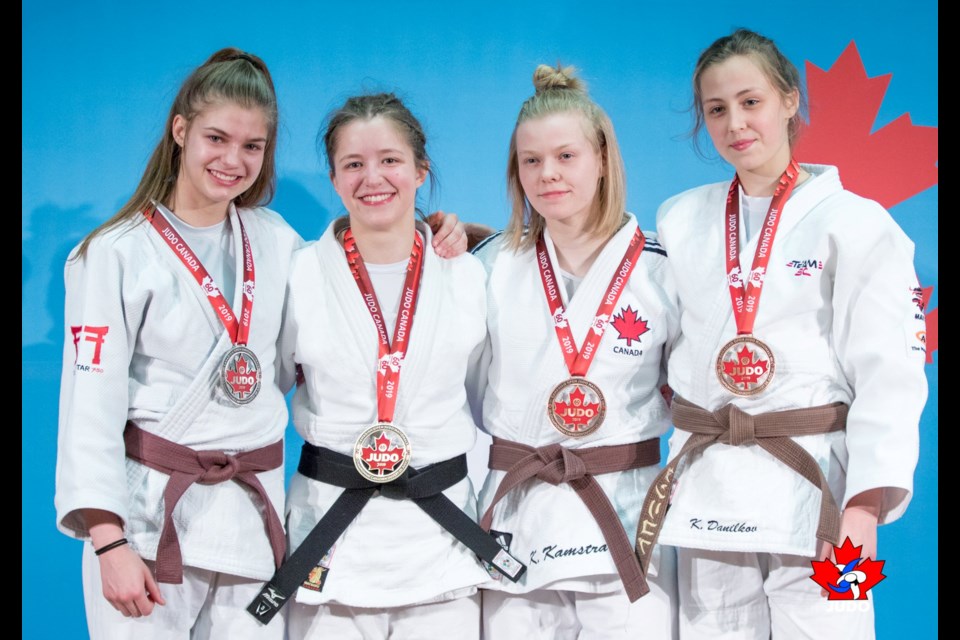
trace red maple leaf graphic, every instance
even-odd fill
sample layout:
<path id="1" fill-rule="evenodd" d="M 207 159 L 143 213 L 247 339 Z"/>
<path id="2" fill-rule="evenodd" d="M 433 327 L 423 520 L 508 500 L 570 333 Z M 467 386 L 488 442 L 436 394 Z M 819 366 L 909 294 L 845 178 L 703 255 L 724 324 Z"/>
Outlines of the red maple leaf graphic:
<path id="1" fill-rule="evenodd" d="M 855 45 L 852 41 L 829 71 L 823 71 L 808 61 L 806 65 L 810 123 L 798 140 L 796 155 L 800 161 L 835 165 L 839 168 L 844 186 L 889 208 L 938 183 L 938 127 L 912 125 L 909 114 L 903 114 L 894 121 L 871 133 L 890 79 L 890 73 L 869 79 Z"/>
<path id="2" fill-rule="evenodd" d="M 833 546 L 836 563 L 829 560 L 810 561 L 814 572 L 810 578 L 825 590 L 829 600 L 867 600 L 867 592 L 886 577 L 882 572 L 885 562 L 868 559 L 861 559 L 862 546 L 854 546 L 848 536 L 840 547 Z"/>
<path id="3" fill-rule="evenodd" d="M 733 379 L 736 384 L 756 384 L 759 378 L 766 373 L 768 366 L 768 362 L 764 360 L 753 361 L 753 354 L 745 345 L 737 354 L 736 360 L 723 362 L 724 372 Z"/>
<path id="4" fill-rule="evenodd" d="M 579 430 L 587 426 L 592 419 L 596 416 L 599 409 L 599 403 L 593 403 L 585 402 L 585 395 L 578 385 L 568 396 L 568 402 L 558 401 L 554 403 L 554 410 L 557 416 L 560 417 L 569 428 L 575 431 Z"/>
<path id="5" fill-rule="evenodd" d="M 922 307 L 925 312 L 926 332 L 924 339 L 926 350 L 926 361 L 929 365 L 933 363 L 933 354 L 938 348 L 938 308 L 928 311 L 927 310 L 933 290 L 933 286 L 923 288 L 922 299 Z"/>
<path id="6" fill-rule="evenodd" d="M 626 339 L 628 348 L 633 341 L 640 341 L 640 336 L 649 331 L 647 320 L 640 319 L 636 311 L 635 311 L 628 305 L 625 309 L 621 309 L 620 314 L 615 316 L 611 323 L 614 328 L 619 332 L 619 339 Z"/>
<path id="7" fill-rule="evenodd" d="M 235 393 L 240 395 L 250 393 L 256 385 L 258 378 L 258 374 L 256 370 L 251 367 L 246 359 L 241 356 L 235 361 L 235 370 L 226 370 L 226 381 Z"/>
<path id="8" fill-rule="evenodd" d="M 361 448 L 361 458 L 368 467 L 371 472 L 376 472 L 382 475 L 393 471 L 396 465 L 402 461 L 404 456 L 404 449 L 400 447 L 392 447 L 390 441 L 385 432 L 381 432 L 380 436 L 374 440 L 374 447 L 365 446 Z"/>

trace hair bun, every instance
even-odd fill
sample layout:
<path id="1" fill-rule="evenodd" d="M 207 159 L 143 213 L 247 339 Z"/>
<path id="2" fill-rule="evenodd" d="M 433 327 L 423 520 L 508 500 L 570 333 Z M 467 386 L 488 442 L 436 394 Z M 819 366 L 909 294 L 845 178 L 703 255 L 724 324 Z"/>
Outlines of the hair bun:
<path id="1" fill-rule="evenodd" d="M 544 64 L 539 65 L 536 69 L 533 76 L 533 82 L 536 94 L 538 95 L 544 91 L 554 89 L 567 89 L 585 93 L 586 89 L 585 83 L 575 76 L 576 69 L 572 66 L 563 67 L 558 63 L 556 67 Z"/>

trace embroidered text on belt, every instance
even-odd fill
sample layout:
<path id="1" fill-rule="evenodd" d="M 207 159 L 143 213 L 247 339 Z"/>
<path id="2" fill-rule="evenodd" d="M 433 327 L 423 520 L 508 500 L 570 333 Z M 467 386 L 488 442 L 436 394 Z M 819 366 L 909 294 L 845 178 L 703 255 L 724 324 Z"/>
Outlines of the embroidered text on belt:
<path id="1" fill-rule="evenodd" d="M 197 451 L 150 433 L 128 421 L 124 433 L 124 439 L 127 457 L 153 469 L 169 475 L 164 492 L 164 522 L 157 551 L 155 571 L 158 582 L 180 584 L 183 578 L 183 565 L 179 541 L 172 514 L 179 500 L 188 488 L 195 483 L 209 485 L 234 480 L 251 488 L 258 495 L 264 506 L 263 515 L 276 566 L 281 566 L 285 552 L 285 538 L 282 524 L 264 488 L 256 474 L 281 467 L 283 463 L 283 445 L 282 440 L 255 450 L 230 455 L 220 451 Z"/>
<path id="2" fill-rule="evenodd" d="M 490 448 L 489 468 L 507 472 L 499 485 L 491 503 L 479 522 L 484 529 L 489 530 L 492 524 L 494 507 L 506 494 L 521 483 L 534 477 L 554 485 L 569 484 L 584 503 L 599 526 L 628 597 L 632 603 L 650 591 L 643 573 L 614 507 L 593 475 L 633 469 L 659 464 L 660 459 L 659 440 L 653 439 L 631 444 L 570 449 L 558 444 L 537 448 L 495 437 Z"/>
<path id="3" fill-rule="evenodd" d="M 659 535 L 667 510 L 677 467 L 685 457 L 716 443 L 728 444 L 734 446 L 756 444 L 820 489 L 821 501 L 817 538 L 835 545 L 839 534 L 840 514 L 826 479 L 814 458 L 790 437 L 821 434 L 845 429 L 848 406 L 839 402 L 815 407 L 749 415 L 730 403 L 712 413 L 676 396 L 672 406 L 675 428 L 692 433 L 676 457 L 659 474 L 650 488 L 644 501 L 637 533 L 636 549 L 645 572 L 654 546 Z"/>
<path id="4" fill-rule="evenodd" d="M 508 578 L 516 582 L 527 568 L 502 548 L 499 543 L 442 493 L 468 476 L 466 454 L 417 469 L 410 467 L 395 480 L 385 483 L 376 483 L 361 476 L 354 464 L 352 457 L 306 443 L 302 449 L 298 470 L 301 474 L 321 482 L 344 488 L 339 497 L 248 607 L 247 611 L 264 624 L 271 620 L 369 501 L 379 491 L 383 497 L 395 499 L 410 499 L 442 527 L 483 560 L 492 565 Z"/>

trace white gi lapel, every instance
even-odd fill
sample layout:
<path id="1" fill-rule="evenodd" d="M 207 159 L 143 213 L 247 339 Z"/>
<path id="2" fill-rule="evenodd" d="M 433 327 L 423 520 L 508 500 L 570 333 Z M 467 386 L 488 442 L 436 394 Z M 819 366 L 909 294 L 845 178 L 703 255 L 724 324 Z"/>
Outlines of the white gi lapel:
<path id="1" fill-rule="evenodd" d="M 438 342 L 435 338 L 442 329 L 440 319 L 441 310 L 440 301 L 444 298 L 442 288 L 448 284 L 443 279 L 441 260 L 434 252 L 432 246 L 432 233 L 426 224 L 417 221 L 417 230 L 424 236 L 424 262 L 420 288 L 409 345 L 401 374 L 395 414 L 395 421 L 402 426 L 424 377 L 430 373 L 428 365 L 434 345 Z M 388 329 L 392 337 L 393 326 Z"/>
<path id="2" fill-rule="evenodd" d="M 587 332 L 593 323 L 598 309 L 616 269 L 619 265 L 637 227 L 637 221 L 630 214 L 627 223 L 623 225 L 605 245 L 585 276 L 572 299 L 568 299 L 565 286 L 560 287 L 562 299 L 564 300 L 565 312 L 578 350 L 582 347 Z M 559 263 L 550 233 L 545 229 L 544 234 L 546 247 L 555 270 L 559 270 Z"/>
<path id="3" fill-rule="evenodd" d="M 180 280 L 184 289 L 190 292 L 196 304 L 196 308 L 206 321 L 211 333 L 212 340 L 226 333 L 223 325 L 213 309 L 206 294 L 198 285 L 194 277 L 180 259 L 157 233 L 152 232 L 148 222 L 145 227 L 150 242 L 154 244 L 155 249 L 169 266 L 171 273 Z M 158 205 L 159 210 L 175 228 L 174 220 L 175 216 L 164 206 Z M 229 216 L 233 231 L 238 231 L 234 225 L 236 213 L 231 203 Z M 242 286 L 242 263 L 237 265 L 239 269 L 237 280 Z M 234 243 L 240 242 L 239 233 L 234 233 Z M 242 245 L 237 254 L 237 260 L 242 260 Z"/>
<path id="4" fill-rule="evenodd" d="M 321 271 L 332 284 L 331 289 L 336 300 L 336 308 L 325 310 L 330 315 L 343 314 L 337 326 L 328 328 L 332 331 L 343 330 L 347 332 L 340 344 L 344 358 L 351 358 L 360 362 L 369 375 L 370 385 L 368 391 L 372 397 L 376 398 L 376 375 L 378 364 L 379 337 L 355 280 L 351 273 L 343 247 L 336 236 L 336 232 L 344 223 L 340 219 L 330 224 L 327 230 L 314 247 Z M 373 413 L 369 418 L 371 425 L 376 419 L 376 400 L 372 403 Z M 349 354 L 347 350 L 354 350 L 353 355 Z"/>

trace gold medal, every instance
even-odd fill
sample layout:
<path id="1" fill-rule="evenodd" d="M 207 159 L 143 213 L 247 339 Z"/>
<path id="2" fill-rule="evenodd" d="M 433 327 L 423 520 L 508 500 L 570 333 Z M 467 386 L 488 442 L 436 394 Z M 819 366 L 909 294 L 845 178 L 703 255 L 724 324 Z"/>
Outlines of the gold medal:
<path id="1" fill-rule="evenodd" d="M 366 430 L 358 439 L 355 445 L 353 459 L 356 469 L 364 478 L 377 483 L 387 483 L 395 480 L 403 474 L 409 465 L 411 452 L 408 438 L 400 429 L 387 422 L 380 422 Z"/>
<path id="2" fill-rule="evenodd" d="M 573 377 L 557 385 L 550 394 L 547 407 L 547 414 L 554 427 L 563 434 L 572 437 L 584 437 L 599 429 L 604 420 L 606 408 L 603 394 L 596 385 L 581 377 Z"/>
<path id="3" fill-rule="evenodd" d="M 775 369 L 775 361 L 772 351 L 766 344 L 750 335 L 743 335 L 731 340 L 722 347 L 717 359 L 716 372 L 720 383 L 730 392 L 739 396 L 751 396 L 761 393 L 772 381 Z"/>

